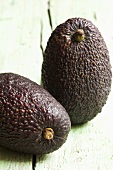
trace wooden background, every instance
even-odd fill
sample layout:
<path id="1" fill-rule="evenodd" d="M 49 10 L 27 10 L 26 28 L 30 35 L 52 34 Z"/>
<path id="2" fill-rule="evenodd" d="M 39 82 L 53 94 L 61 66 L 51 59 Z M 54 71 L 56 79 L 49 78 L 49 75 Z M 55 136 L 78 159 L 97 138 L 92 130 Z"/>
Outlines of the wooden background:
<path id="1" fill-rule="evenodd" d="M 36 82 L 40 84 L 41 66 L 43 59 L 42 55 L 44 50 L 46 46 L 47 41 L 53 29 L 59 24 L 72 17 L 82 17 L 90 20 L 98 27 L 102 34 L 105 40 L 109 50 L 111 62 L 113 66 L 113 18 L 112 1 L 110 0 L 105 1 L 101 0 L 64 0 L 48 0 L 0 0 L 0 72 L 13 72 L 27 77 Z M 102 112 L 94 119 L 85 125 L 73 127 L 66 142 L 60 149 L 50 154 L 44 156 L 40 158 L 29 155 L 22 154 L 13 152 L 0 147 L 0 170 L 67 170 L 65 169 L 74 170 L 112 170 L 113 168 L 113 108 L 112 99 L 113 101 L 113 89 L 109 96 L 107 103 L 103 108 Z"/>

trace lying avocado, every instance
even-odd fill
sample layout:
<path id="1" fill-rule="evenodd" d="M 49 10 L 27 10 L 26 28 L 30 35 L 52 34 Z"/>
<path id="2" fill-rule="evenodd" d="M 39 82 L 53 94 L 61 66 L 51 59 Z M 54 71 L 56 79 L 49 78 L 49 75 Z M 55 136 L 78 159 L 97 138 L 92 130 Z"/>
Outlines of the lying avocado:
<path id="1" fill-rule="evenodd" d="M 0 145 L 8 149 L 25 153 L 38 154 L 46 154 L 54 151 L 58 149 L 66 141 L 68 134 L 70 130 L 70 119 L 67 113 L 61 104 L 55 100 L 49 93 L 40 86 L 34 82 L 22 76 L 16 74 L 10 73 L 2 73 L 0 76 Z"/>
<path id="2" fill-rule="evenodd" d="M 72 124 L 82 124 L 92 119 L 99 113 L 106 102 L 111 89 L 111 78 L 112 76 L 109 55 L 105 42 L 101 34 L 96 26 L 90 21 L 83 18 L 72 18 L 63 23 L 56 27 L 56 28 L 52 33 L 48 41 L 44 56 L 42 67 L 42 86 L 46 89 L 64 106 L 66 110 L 69 114 Z"/>

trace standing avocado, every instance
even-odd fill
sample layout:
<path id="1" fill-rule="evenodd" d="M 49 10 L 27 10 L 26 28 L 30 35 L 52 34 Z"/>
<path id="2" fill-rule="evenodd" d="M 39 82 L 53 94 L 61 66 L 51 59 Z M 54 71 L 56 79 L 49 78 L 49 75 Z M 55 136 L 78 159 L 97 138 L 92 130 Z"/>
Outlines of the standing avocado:
<path id="1" fill-rule="evenodd" d="M 69 115 L 71 120 L 72 124 L 82 124 L 92 119 L 99 113 L 106 102 L 111 89 L 111 78 L 112 76 L 109 55 L 105 42 L 101 34 L 96 26 L 90 21 L 83 18 L 72 18 L 63 23 L 56 27 L 56 28 L 52 33 L 48 41 L 46 49 L 44 54 L 44 58 L 42 66 L 42 81 L 43 87 L 49 91 L 65 108 Z"/>
<path id="2" fill-rule="evenodd" d="M 10 73 L 2 73 L 0 76 L 0 145 L 4 147 L 12 150 L 21 152 L 25 153 L 36 154 L 40 155 L 49 153 L 54 151 L 61 147 L 66 140 L 71 127 L 70 119 L 67 113 L 61 104 L 54 99 L 49 93 L 40 86 L 34 82 L 22 76 L 16 74 Z"/>

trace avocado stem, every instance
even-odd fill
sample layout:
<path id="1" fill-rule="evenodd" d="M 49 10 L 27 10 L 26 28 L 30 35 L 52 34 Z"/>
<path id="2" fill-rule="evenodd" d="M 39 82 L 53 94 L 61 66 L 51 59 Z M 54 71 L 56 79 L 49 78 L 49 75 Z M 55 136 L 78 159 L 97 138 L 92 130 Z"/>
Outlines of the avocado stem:
<path id="1" fill-rule="evenodd" d="M 82 29 L 77 29 L 75 33 L 73 34 L 74 38 L 77 42 L 80 42 L 84 40 L 85 36 L 84 30 Z"/>
<path id="2" fill-rule="evenodd" d="M 44 130 L 43 137 L 48 140 L 49 140 L 53 139 L 54 135 L 54 132 L 52 128 L 45 128 Z"/>

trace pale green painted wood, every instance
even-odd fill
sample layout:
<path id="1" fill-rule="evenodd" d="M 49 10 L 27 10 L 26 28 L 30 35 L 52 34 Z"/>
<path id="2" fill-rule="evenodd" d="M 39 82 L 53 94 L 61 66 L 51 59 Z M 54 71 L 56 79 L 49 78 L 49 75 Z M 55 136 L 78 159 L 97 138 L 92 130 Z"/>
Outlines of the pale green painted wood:
<path id="1" fill-rule="evenodd" d="M 41 26 L 42 20 L 42 19 L 45 15 L 46 35 L 48 31 L 49 33 L 49 21 L 47 24 L 47 20 L 48 18 L 47 13 L 45 13 L 47 8 L 45 4 L 44 5 L 44 0 L 42 1 L 33 0 L 15 1 L 14 2 L 10 0 L 4 0 L 6 1 L 1 1 L 0 20 L 0 48 L 1 46 L 0 55 L 0 61 L 1 59 L 0 70 L 2 72 L 8 72 L 10 71 L 15 72 L 28 77 L 35 81 L 40 82 L 41 69 L 42 57 L 42 52 L 40 48 L 41 38 L 41 33 L 44 28 L 45 30 L 45 28 Z M 47 34 L 45 39 L 47 42 Z M 44 44 L 44 41 L 41 43 Z"/>

